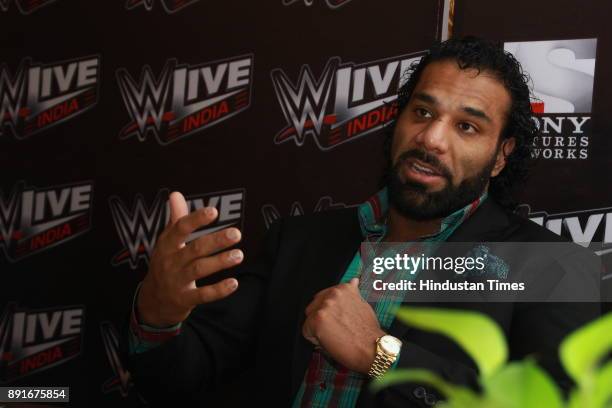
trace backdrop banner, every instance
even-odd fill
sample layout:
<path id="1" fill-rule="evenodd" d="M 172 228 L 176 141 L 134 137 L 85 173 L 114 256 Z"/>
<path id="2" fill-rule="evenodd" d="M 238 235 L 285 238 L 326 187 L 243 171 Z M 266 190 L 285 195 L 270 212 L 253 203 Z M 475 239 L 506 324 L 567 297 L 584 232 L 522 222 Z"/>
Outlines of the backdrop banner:
<path id="1" fill-rule="evenodd" d="M 610 165 L 612 119 L 604 113 L 612 107 L 612 81 L 604 74 L 612 69 L 612 30 L 606 23 L 612 4 L 521 0 L 503 3 L 483 0 L 454 1 L 454 9 L 442 0 L 413 2 L 398 0 L 271 0 L 267 1 L 163 0 L 0 0 L 0 280 L 0 386 L 70 386 L 70 406 L 142 407 L 148 404 L 135 390 L 118 351 L 119 333 L 124 330 L 136 286 L 146 273 L 151 250 L 169 218 L 167 194 L 177 189 L 186 196 L 191 210 L 212 205 L 220 211 L 218 220 L 193 234 L 192 238 L 230 226 L 242 229 L 245 257 L 254 255 L 267 228 L 277 218 L 358 205 L 378 190 L 382 174 L 384 126 L 394 118 L 396 93 L 406 68 L 443 36 L 473 34 L 499 41 L 521 61 L 533 82 L 535 119 L 543 132 L 536 142 L 536 170 L 522 194 L 520 211 L 535 222 L 589 247 L 603 257 L 612 251 L 612 190 L 605 185 Z M 454 25 L 448 30 L 448 12 L 454 12 Z"/>

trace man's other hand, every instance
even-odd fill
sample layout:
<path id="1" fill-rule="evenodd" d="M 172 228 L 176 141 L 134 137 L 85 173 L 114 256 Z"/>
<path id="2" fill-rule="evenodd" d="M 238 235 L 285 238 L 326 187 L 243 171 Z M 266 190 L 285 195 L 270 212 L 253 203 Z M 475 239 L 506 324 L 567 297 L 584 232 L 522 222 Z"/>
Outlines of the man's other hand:
<path id="1" fill-rule="evenodd" d="M 350 370 L 366 374 L 375 358 L 376 352 L 376 339 L 386 334 L 381 328 L 373 309 L 361 296 L 358 288 L 359 280 L 355 278 L 348 283 L 337 285 L 323 290 L 315 295 L 313 300 L 306 309 L 306 318 L 302 330 L 304 337 L 316 346 L 320 347 L 336 361 Z"/>

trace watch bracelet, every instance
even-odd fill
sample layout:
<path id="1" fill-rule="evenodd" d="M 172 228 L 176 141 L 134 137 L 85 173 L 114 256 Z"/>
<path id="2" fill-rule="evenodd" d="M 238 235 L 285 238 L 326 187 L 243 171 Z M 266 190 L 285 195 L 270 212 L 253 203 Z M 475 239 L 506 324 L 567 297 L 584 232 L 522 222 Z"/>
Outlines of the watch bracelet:
<path id="1" fill-rule="evenodd" d="M 378 378 L 385 374 L 389 369 L 394 362 L 396 358 L 388 355 L 383 352 L 378 352 L 373 363 L 367 375 L 371 378 Z"/>

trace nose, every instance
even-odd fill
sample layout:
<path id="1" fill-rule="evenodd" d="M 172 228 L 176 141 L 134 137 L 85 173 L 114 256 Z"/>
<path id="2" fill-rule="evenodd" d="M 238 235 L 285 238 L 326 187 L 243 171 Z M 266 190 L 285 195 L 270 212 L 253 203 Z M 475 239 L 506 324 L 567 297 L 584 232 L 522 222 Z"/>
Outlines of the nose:
<path id="1" fill-rule="evenodd" d="M 427 124 L 417 135 L 415 139 L 416 143 L 428 151 L 434 152 L 438 154 L 442 154 L 446 152 L 448 148 L 448 136 L 452 130 L 448 128 L 448 121 L 443 118 L 437 118 L 434 120 L 430 120 Z"/>

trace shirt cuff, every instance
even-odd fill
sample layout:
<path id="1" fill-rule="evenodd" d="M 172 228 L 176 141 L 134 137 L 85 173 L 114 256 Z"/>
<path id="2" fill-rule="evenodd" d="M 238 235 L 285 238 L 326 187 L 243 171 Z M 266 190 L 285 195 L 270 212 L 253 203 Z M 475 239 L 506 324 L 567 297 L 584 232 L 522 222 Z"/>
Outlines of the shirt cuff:
<path id="1" fill-rule="evenodd" d="M 159 346 L 168 340 L 175 337 L 180 334 L 182 323 L 167 327 L 161 328 L 149 326 L 141 323 L 138 318 L 136 304 L 142 281 L 137 286 L 133 300 L 129 328 L 129 354 L 136 354 L 143 353 Z"/>

